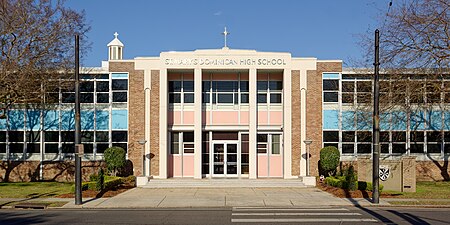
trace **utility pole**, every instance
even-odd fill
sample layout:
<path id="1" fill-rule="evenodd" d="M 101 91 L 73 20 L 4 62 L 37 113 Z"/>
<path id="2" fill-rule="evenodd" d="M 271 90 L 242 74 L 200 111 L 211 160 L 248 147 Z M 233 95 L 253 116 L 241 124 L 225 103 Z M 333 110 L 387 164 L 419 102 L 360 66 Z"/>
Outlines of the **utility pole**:
<path id="1" fill-rule="evenodd" d="M 81 142 L 81 133 L 80 114 L 79 81 L 79 35 L 76 35 L 75 38 L 75 205 L 82 205 L 82 188 L 81 175 L 82 177 L 81 170 L 81 150 L 80 146 Z"/>
<path id="2" fill-rule="evenodd" d="M 374 101 L 373 114 L 373 144 L 372 142 L 373 150 L 373 172 L 372 170 L 373 178 L 373 185 L 372 202 L 378 205 L 379 201 L 379 160 L 380 150 L 379 137 L 380 131 L 379 126 L 380 122 L 379 113 L 379 64 L 380 66 L 379 59 L 379 31 L 377 28 L 375 31 L 375 47 L 374 70 L 374 76 L 373 97 Z"/>

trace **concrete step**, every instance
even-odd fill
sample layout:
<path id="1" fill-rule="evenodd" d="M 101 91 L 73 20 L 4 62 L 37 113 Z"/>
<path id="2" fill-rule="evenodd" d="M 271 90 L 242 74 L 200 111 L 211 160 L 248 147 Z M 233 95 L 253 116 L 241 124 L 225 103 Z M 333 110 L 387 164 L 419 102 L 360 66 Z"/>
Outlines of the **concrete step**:
<path id="1" fill-rule="evenodd" d="M 207 178 L 201 179 L 171 178 L 173 179 L 150 179 L 148 183 L 140 187 L 143 188 L 180 188 L 184 187 L 191 188 L 201 187 L 210 188 L 214 187 L 218 188 L 235 187 L 294 187 L 307 187 L 302 181 L 301 179 L 255 179 L 257 180 L 249 179 L 211 179 Z"/>

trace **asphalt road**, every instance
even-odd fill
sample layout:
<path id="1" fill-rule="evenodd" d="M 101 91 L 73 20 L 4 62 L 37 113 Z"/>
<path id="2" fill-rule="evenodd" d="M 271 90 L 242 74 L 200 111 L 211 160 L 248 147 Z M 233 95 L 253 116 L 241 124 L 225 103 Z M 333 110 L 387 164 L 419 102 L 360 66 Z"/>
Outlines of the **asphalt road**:
<path id="1" fill-rule="evenodd" d="M 236 207 L 234 208 L 212 208 L 156 209 L 119 209 L 109 210 L 87 209 L 68 210 L 64 209 L 36 210 L 23 210 L 9 209 L 0 210 L 0 224 L 4 225 L 9 224 L 103 224 L 214 224 L 275 224 L 279 223 L 288 224 L 382 224 L 450 224 L 450 208 L 405 208 L 401 207 L 391 208 L 382 207 L 378 208 L 374 207 L 367 208 L 349 207 L 296 208 L 264 208 Z"/>

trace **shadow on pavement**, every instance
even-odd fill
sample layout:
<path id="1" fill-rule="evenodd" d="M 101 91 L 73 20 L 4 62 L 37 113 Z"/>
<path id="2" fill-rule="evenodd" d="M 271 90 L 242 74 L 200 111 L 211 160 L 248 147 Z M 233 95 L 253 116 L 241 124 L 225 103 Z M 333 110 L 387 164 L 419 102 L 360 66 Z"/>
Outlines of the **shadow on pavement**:
<path id="1" fill-rule="evenodd" d="M 397 216 L 402 218 L 412 224 L 431 224 L 423 220 L 416 216 L 409 213 L 403 213 L 393 210 L 386 210 L 389 212 Z"/>
<path id="2" fill-rule="evenodd" d="M 8 212 L 2 211 L 0 219 L 0 221 L 2 225 L 16 224 L 32 224 L 45 223 L 49 221 L 46 217 L 44 217 L 41 215 L 31 215 L 27 212 L 17 213 L 17 211 L 12 212 Z"/>

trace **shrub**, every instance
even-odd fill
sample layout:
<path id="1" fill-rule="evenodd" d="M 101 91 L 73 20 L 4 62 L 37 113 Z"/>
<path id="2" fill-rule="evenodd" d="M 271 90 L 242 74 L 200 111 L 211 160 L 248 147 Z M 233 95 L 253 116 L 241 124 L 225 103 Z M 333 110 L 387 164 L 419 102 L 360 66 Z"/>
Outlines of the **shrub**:
<path id="1" fill-rule="evenodd" d="M 373 184 L 371 182 L 359 181 L 358 182 L 358 190 L 373 191 Z M 381 193 L 384 188 L 384 187 L 381 183 L 379 186 L 379 192 Z"/>
<path id="2" fill-rule="evenodd" d="M 351 164 L 347 171 L 346 169 L 345 178 L 346 182 L 345 182 L 347 187 L 346 188 L 353 191 L 358 189 L 357 175 L 355 173 L 354 168 Z"/>
<path id="3" fill-rule="evenodd" d="M 113 177 L 106 177 L 105 175 L 105 178 L 102 191 L 103 190 L 110 190 L 115 188 L 121 184 L 124 183 L 127 178 Z M 92 181 L 88 182 L 83 182 L 82 185 L 82 191 L 88 190 L 101 191 L 97 189 L 97 182 L 95 181 Z M 72 185 L 71 190 L 74 194 L 75 190 L 75 185 Z"/>
<path id="4" fill-rule="evenodd" d="M 336 169 L 339 164 L 340 160 L 340 155 L 339 151 L 336 147 L 332 146 L 328 146 L 323 148 L 322 148 L 320 152 L 320 166 L 322 170 L 325 174 L 324 175 L 328 176 L 332 175 L 336 173 Z"/>
<path id="5" fill-rule="evenodd" d="M 104 186 L 104 181 L 105 177 L 103 169 L 101 168 L 98 173 L 97 179 L 96 182 L 96 190 L 98 191 L 103 190 Z"/>
<path id="6" fill-rule="evenodd" d="M 126 153 L 124 149 L 120 147 L 113 147 L 106 149 L 104 153 L 104 158 L 107 165 L 108 172 L 113 176 L 116 176 L 119 171 L 125 166 L 126 162 L 126 156 L 125 158 Z"/>

